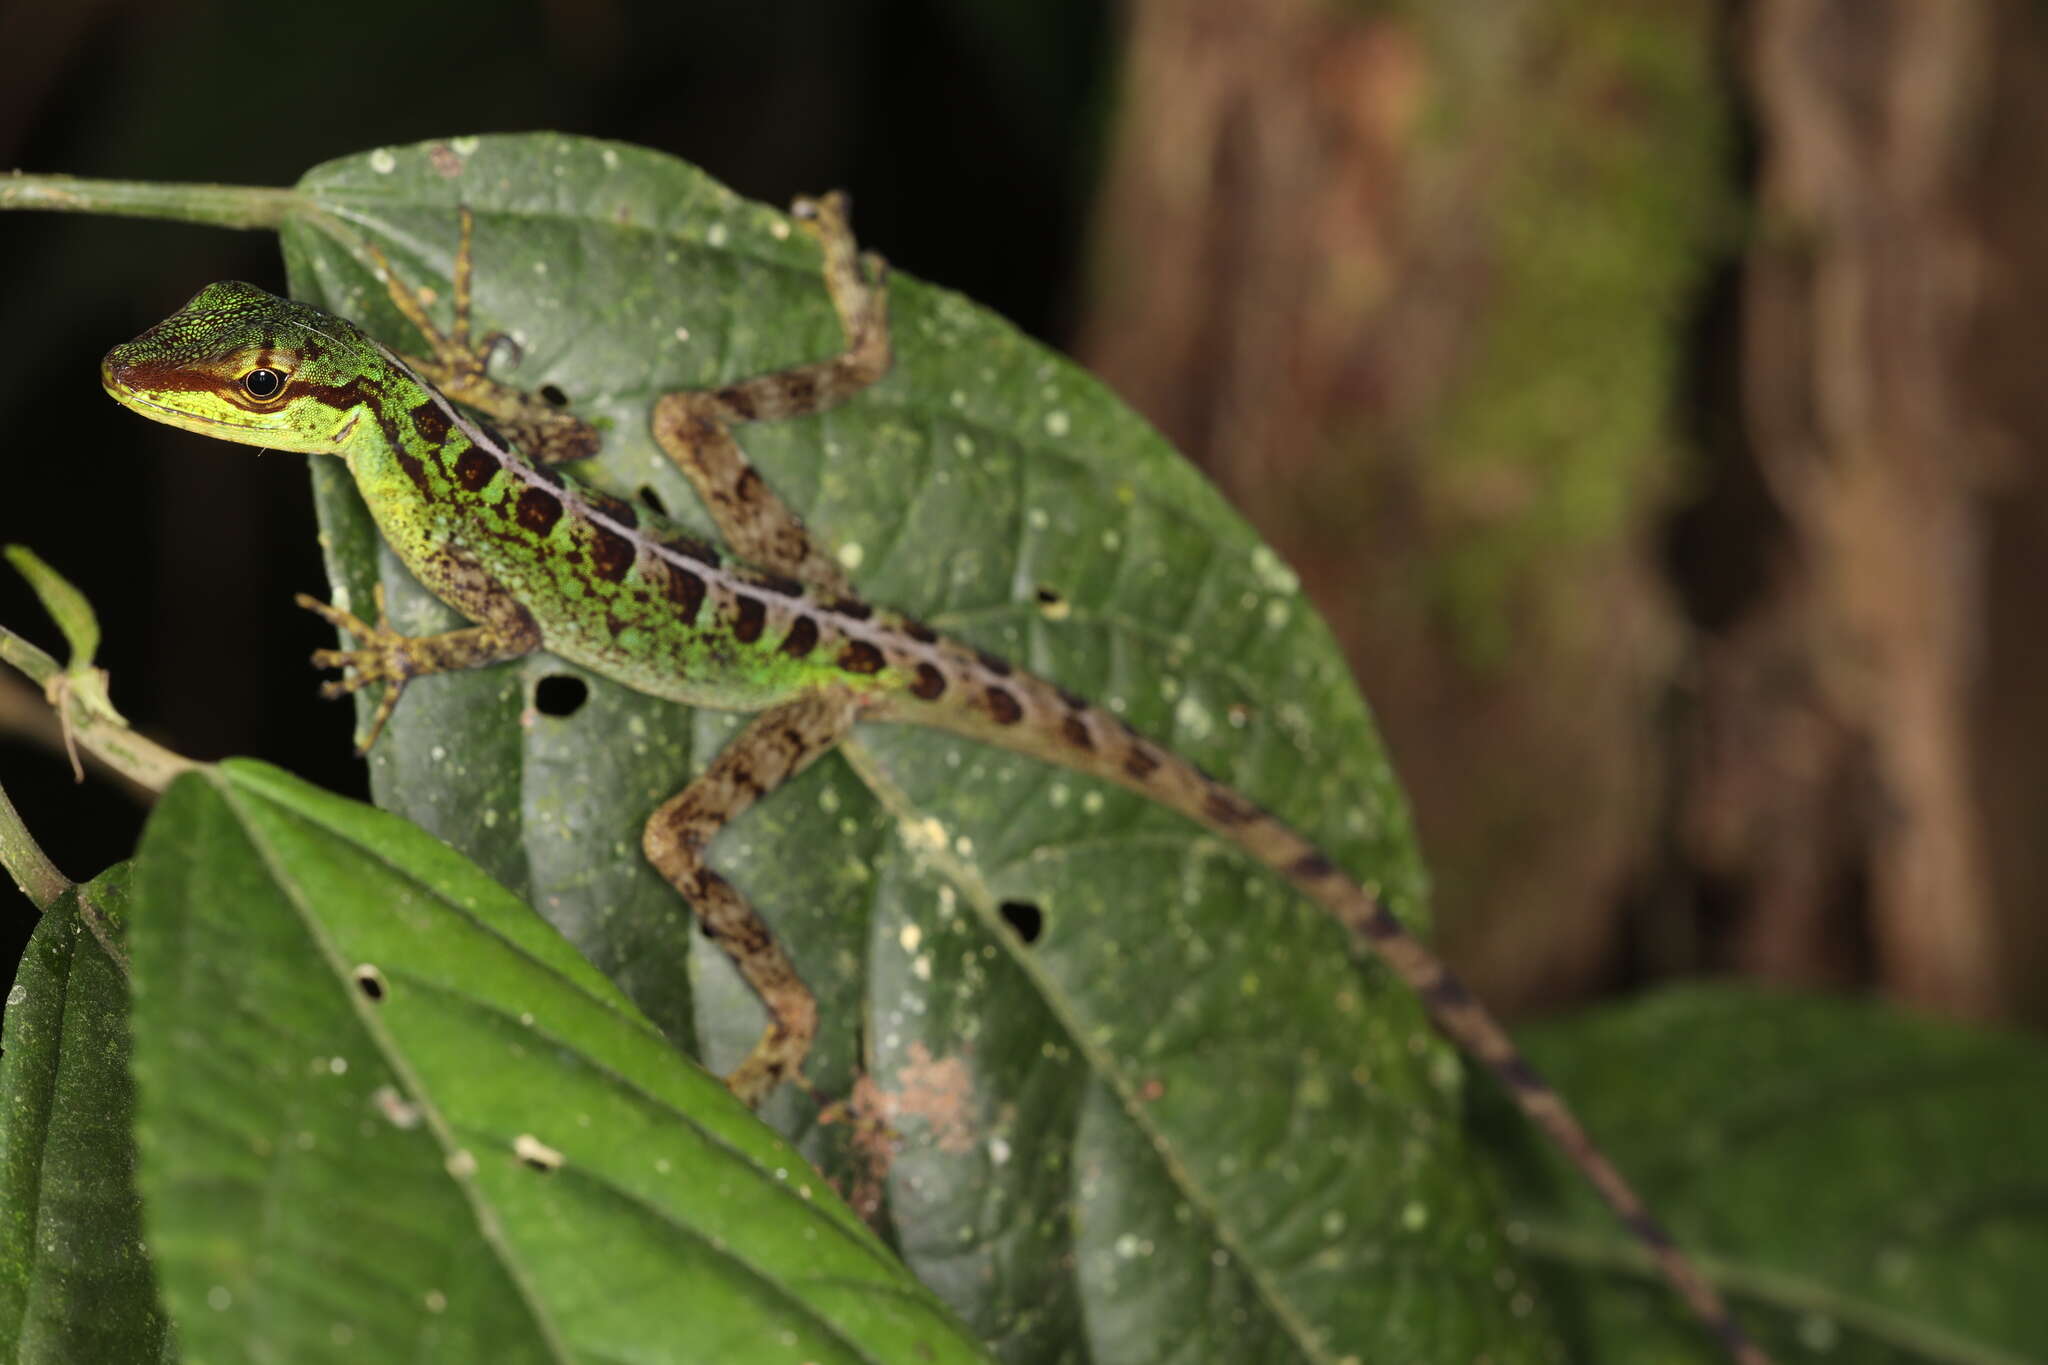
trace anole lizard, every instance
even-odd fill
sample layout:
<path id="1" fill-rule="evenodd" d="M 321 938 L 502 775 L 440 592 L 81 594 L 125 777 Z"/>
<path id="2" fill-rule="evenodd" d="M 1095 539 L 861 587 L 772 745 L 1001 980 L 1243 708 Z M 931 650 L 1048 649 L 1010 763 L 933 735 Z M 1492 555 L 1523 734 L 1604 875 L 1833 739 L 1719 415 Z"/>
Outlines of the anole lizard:
<path id="1" fill-rule="evenodd" d="M 409 678 L 494 664 L 543 649 L 647 694 L 695 706 L 759 713 L 698 778 L 652 813 L 642 833 L 646 857 L 683 896 L 770 1011 L 771 1024 L 727 1083 L 749 1105 L 800 1074 L 817 1026 L 817 1007 L 785 952 L 740 892 L 708 866 L 703 855 L 717 830 L 831 749 L 858 723 L 892 721 L 937 727 L 1125 786 L 1220 834 L 1324 907 L 1362 948 L 1377 952 L 1420 997 L 1439 1028 L 1496 1075 L 1520 1107 L 1579 1167 L 1689 1305 L 1742 1365 L 1768 1365 L 1720 1300 L 1489 1012 L 1390 912 L 1319 849 L 1249 799 L 1075 694 L 855 596 L 840 567 L 757 474 L 731 435 L 732 425 L 822 411 L 874 383 L 891 365 L 883 263 L 857 253 L 840 198 L 798 202 L 795 212 L 823 246 L 825 282 L 847 338 L 839 356 L 717 388 L 663 395 L 651 412 L 656 440 L 692 480 L 736 560 L 611 497 L 563 480 L 549 465 L 594 451 L 590 428 L 485 374 L 494 339 L 469 338 L 469 217 L 464 213 L 455 282 L 455 327 L 445 336 L 384 267 L 393 298 L 435 349 L 432 360 L 406 361 L 337 316 L 236 281 L 209 285 L 170 318 L 106 355 L 101 378 L 112 397 L 148 417 L 233 442 L 343 457 L 385 539 L 416 578 L 475 625 L 415 638 L 303 596 L 301 603 L 357 638 L 357 649 L 319 651 L 316 664 L 348 670 L 330 694 L 387 684 L 363 746 L 372 744 Z M 467 416 L 456 402 L 498 419 L 517 444 Z"/>

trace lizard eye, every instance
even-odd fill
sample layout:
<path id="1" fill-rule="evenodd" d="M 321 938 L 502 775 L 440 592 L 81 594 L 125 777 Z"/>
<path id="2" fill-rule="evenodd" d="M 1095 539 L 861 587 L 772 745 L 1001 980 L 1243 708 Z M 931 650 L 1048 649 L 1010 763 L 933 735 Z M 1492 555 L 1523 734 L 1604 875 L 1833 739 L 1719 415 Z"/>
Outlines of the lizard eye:
<path id="1" fill-rule="evenodd" d="M 266 400 L 277 396 L 285 384 L 285 375 L 278 370 L 267 368 L 257 368 L 244 375 L 240 381 L 247 394 L 258 400 Z"/>

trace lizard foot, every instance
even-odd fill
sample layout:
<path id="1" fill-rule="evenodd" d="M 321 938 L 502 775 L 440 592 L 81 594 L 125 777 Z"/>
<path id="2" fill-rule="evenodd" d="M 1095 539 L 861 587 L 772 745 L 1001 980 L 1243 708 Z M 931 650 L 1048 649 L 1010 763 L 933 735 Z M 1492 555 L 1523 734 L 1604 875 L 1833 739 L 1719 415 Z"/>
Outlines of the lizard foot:
<path id="1" fill-rule="evenodd" d="M 415 369 L 451 399 L 488 415 L 529 460 L 549 464 L 586 458 L 597 453 L 601 440 L 595 428 L 565 410 L 566 398 L 550 385 L 532 393 L 490 378 L 487 369 L 501 351 L 508 352 L 510 363 L 517 366 L 524 354 L 516 339 L 495 330 L 475 340 L 472 333 L 474 215 L 466 204 L 459 207 L 458 244 L 452 270 L 453 297 L 451 322 L 445 332 L 427 312 L 437 295 L 430 289 L 405 285 L 379 248 L 367 246 L 366 253 L 394 305 L 427 342 L 428 357 L 407 357 Z"/>
<path id="2" fill-rule="evenodd" d="M 322 684 L 322 698 L 340 698 L 377 682 L 386 686 L 366 734 L 357 745 L 358 754 L 367 754 L 389 719 L 408 679 L 419 672 L 408 648 L 414 641 L 390 628 L 382 584 L 373 590 L 378 620 L 374 627 L 346 610 L 304 594 L 295 595 L 296 603 L 359 641 L 357 649 L 320 649 L 311 656 L 315 668 L 345 670 L 345 676 Z"/>

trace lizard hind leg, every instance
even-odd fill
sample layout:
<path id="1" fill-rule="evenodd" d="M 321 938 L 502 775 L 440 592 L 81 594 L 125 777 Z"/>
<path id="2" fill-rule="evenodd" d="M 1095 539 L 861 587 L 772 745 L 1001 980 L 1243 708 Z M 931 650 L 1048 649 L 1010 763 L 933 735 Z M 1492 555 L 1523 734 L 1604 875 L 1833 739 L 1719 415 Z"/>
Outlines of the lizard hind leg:
<path id="1" fill-rule="evenodd" d="M 690 481 L 729 546 L 745 560 L 833 593 L 848 594 L 851 588 L 838 561 L 814 542 L 799 516 L 763 481 L 731 433 L 738 423 L 789 418 L 823 412 L 851 398 L 881 379 L 892 363 L 885 266 L 878 256 L 860 254 L 850 226 L 846 196 L 836 193 L 796 201 L 792 212 L 821 245 L 823 281 L 842 327 L 845 348 L 829 358 L 751 377 L 714 389 L 669 392 L 656 402 L 651 420 L 657 441 Z"/>
<path id="2" fill-rule="evenodd" d="M 834 747 L 854 725 L 857 707 L 849 693 L 823 692 L 798 697 L 759 714 L 714 759 L 709 767 L 651 815 L 642 832 L 645 856 L 689 903 L 704 933 L 722 949 L 770 1013 L 769 1023 L 747 1058 L 724 1079 L 733 1094 L 755 1108 L 784 1080 L 802 1083 L 801 1068 L 817 1030 L 817 1004 L 786 951 L 743 894 L 706 863 L 705 851 L 719 829 Z"/>

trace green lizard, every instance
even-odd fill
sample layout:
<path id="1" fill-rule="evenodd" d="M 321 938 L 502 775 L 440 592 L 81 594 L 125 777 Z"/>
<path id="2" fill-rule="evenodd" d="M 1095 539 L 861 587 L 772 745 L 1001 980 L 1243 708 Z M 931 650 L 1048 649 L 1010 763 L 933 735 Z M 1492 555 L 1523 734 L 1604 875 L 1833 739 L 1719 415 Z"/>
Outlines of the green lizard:
<path id="1" fill-rule="evenodd" d="M 380 262 L 394 300 L 435 349 L 431 360 L 402 360 L 345 320 L 236 281 L 210 285 L 169 318 L 104 358 L 102 382 L 117 401 L 156 420 L 247 445 L 342 456 L 387 542 L 420 582 L 475 625 L 418 638 L 312 599 L 298 600 L 356 638 L 357 648 L 317 652 L 316 664 L 346 670 L 329 695 L 386 684 L 363 745 L 370 747 L 410 678 L 495 664 L 543 649 L 630 687 L 687 705 L 759 713 L 696 780 L 653 812 L 644 829 L 645 856 L 682 895 L 769 1010 L 770 1025 L 727 1083 L 750 1106 L 800 1073 L 818 1026 L 816 1005 L 785 952 L 741 893 L 706 864 L 704 853 L 718 829 L 830 750 L 859 723 L 893 721 L 937 727 L 1130 788 L 1227 838 L 1325 908 L 1364 951 L 1375 951 L 1417 992 L 1440 1029 L 1493 1072 L 1528 1116 L 1577 1164 L 1689 1305 L 1743 1365 L 1767 1365 L 1718 1297 L 1485 1008 L 1386 908 L 1315 846 L 1243 795 L 1074 694 L 855 596 L 841 569 L 753 469 L 731 434 L 732 425 L 822 411 L 877 381 L 891 364 L 883 263 L 857 252 L 840 197 L 798 201 L 796 215 L 822 244 L 825 282 L 847 338 L 842 354 L 712 390 L 665 394 L 652 407 L 654 436 L 696 487 L 736 560 L 609 496 L 565 481 L 550 465 L 592 453 L 596 434 L 571 416 L 486 375 L 496 337 L 472 345 L 469 333 L 469 215 L 463 213 L 452 330 L 444 335 Z M 463 409 L 488 413 L 516 438 L 510 443 Z"/>

